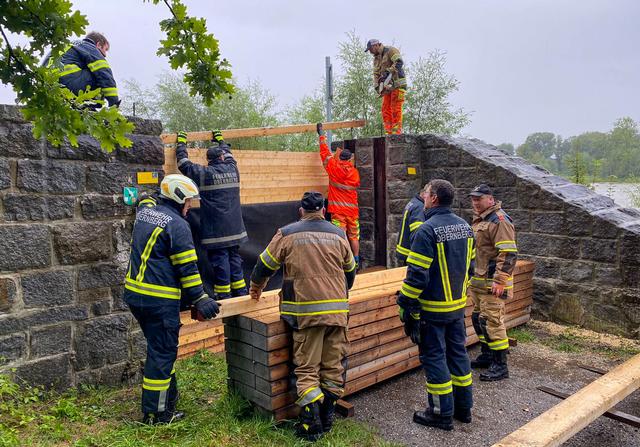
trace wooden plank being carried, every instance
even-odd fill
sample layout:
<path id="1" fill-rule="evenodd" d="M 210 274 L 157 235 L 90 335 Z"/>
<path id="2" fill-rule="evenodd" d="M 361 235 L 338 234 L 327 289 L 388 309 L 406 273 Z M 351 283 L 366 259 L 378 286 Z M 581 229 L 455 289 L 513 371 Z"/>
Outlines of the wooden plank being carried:
<path id="1" fill-rule="evenodd" d="M 293 125 L 274 127 L 246 128 L 242 129 L 232 129 L 220 130 L 224 139 L 230 139 L 256 137 L 302 133 L 316 132 L 316 124 L 301 124 L 297 125 Z M 348 121 L 329 122 L 323 123 L 323 130 L 335 130 L 339 129 L 363 127 L 367 124 L 365 120 L 352 120 Z M 187 133 L 187 141 L 210 141 L 212 138 L 212 131 L 202 131 L 200 132 L 191 132 Z M 161 138 L 164 144 L 172 144 L 177 142 L 177 133 L 171 133 L 169 134 L 162 134 Z"/>
<path id="2" fill-rule="evenodd" d="M 588 385 L 584 387 L 563 401 L 496 443 L 493 447 L 550 447 L 559 446 L 630 394 L 640 387 L 640 353 Z"/>

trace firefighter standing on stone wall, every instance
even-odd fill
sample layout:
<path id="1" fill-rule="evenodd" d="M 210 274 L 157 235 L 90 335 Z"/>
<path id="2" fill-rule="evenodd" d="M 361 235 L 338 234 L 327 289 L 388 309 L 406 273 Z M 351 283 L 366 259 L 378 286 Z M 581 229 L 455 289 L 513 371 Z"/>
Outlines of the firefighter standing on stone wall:
<path id="1" fill-rule="evenodd" d="M 142 397 L 143 422 L 148 424 L 169 423 L 183 417 L 184 413 L 177 411 L 178 392 L 174 364 L 177 357 L 181 300 L 190 305 L 194 305 L 203 319 L 213 318 L 219 311 L 218 304 L 204 292 L 197 264 L 197 257 L 190 228 L 185 218 L 191 206 L 191 201 L 199 196 L 195 183 L 183 175 L 173 174 L 165 177 L 160 186 L 160 196 L 146 198 L 140 201 L 133 231 L 129 264 L 125 280 L 124 300 L 139 323 L 147 342 L 147 355 L 144 370 Z"/>
<path id="2" fill-rule="evenodd" d="M 225 143 L 220 131 L 213 131 L 213 144 L 207 151 L 208 166 L 202 166 L 189 160 L 186 144 L 187 136 L 185 132 L 178 133 L 176 153 L 178 169 L 185 175 L 195 181 L 199 187 L 201 198 L 200 242 L 207 251 L 208 259 L 214 271 L 214 291 L 217 299 L 246 295 L 247 291 L 239 248 L 248 238 L 242 215 L 240 196 L 240 175 L 229 145 Z"/>
<path id="3" fill-rule="evenodd" d="M 315 441 L 332 428 L 336 401 L 344 394 L 345 362 L 347 350 L 348 292 L 354 282 L 356 265 L 344 232 L 324 219 L 324 197 L 318 192 L 306 192 L 302 199 L 300 211 L 302 220 L 279 229 L 267 247 L 260 255 L 251 277 L 250 292 L 252 298 L 258 299 L 271 276 L 284 266 L 284 278 L 280 294 L 280 316 L 293 330 L 293 359 L 298 399 L 296 403 L 302 408 L 296 434 L 303 439 Z"/>
<path id="4" fill-rule="evenodd" d="M 426 221 L 416 230 L 407 259 L 407 274 L 399 293 L 397 302 L 400 308 L 400 318 L 405 326 L 405 331 L 419 347 L 420 360 L 425 371 L 428 403 L 425 411 L 416 411 L 413 416 L 413 422 L 445 430 L 453 430 L 453 418 L 465 423 L 471 423 L 472 393 L 472 374 L 465 345 L 466 333 L 464 318 L 466 303 L 466 288 L 474 251 L 473 231 L 465 221 L 453 213 L 450 207 L 455 193 L 453 186 L 446 180 L 434 179 L 428 183 L 424 196 Z"/>
<path id="5" fill-rule="evenodd" d="M 476 240 L 476 257 L 474 270 L 468 290 L 469 296 L 474 301 L 474 310 L 472 314 L 473 327 L 481 342 L 481 354 L 470 364 L 474 368 L 489 368 L 479 376 L 481 381 L 498 381 L 509 377 L 506 357 L 509 346 L 509 342 L 504 322 L 505 300 L 513 295 L 513 273 L 517 258 L 517 249 L 514 225 L 509 215 L 502 210 L 500 202 L 496 202 L 490 187 L 482 183 L 470 193 L 474 215 L 472 224 Z"/>
<path id="6" fill-rule="evenodd" d="M 412 238 L 416 231 L 425 220 L 424 199 L 424 195 L 426 191 L 427 185 L 409 201 L 405 207 L 400 232 L 396 249 L 396 256 L 402 265 L 406 264 L 407 257 L 410 252 Z"/>
<path id="7" fill-rule="evenodd" d="M 382 98 L 382 117 L 384 126 L 385 134 L 398 134 L 402 133 L 402 129 L 403 113 L 402 109 L 407 85 L 404 69 L 404 64 L 400 53 L 397 48 L 389 46 L 385 46 L 376 39 L 372 39 L 367 42 L 366 51 L 370 52 L 374 57 L 373 84 L 376 91 Z"/>

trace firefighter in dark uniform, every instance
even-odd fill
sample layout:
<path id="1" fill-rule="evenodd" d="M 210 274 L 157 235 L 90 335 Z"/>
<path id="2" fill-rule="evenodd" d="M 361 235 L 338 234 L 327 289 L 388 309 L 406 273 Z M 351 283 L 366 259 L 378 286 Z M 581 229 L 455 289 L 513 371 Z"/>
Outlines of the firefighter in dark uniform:
<path id="1" fill-rule="evenodd" d="M 426 387 L 428 394 L 428 405 L 425 411 L 414 412 L 413 420 L 417 423 L 446 430 L 453 430 L 453 418 L 466 423 L 471 423 L 472 391 L 472 378 L 470 364 L 465 346 L 466 336 L 464 317 L 466 302 L 466 286 L 474 252 L 473 230 L 465 221 L 453 213 L 450 207 L 455 193 L 453 186 L 445 180 L 436 179 L 429 182 L 424 196 L 426 221 L 416 231 L 407 260 L 407 275 L 399 293 L 400 318 L 405 323 L 405 331 L 419 347 L 420 359 L 426 374 Z"/>
<path id="2" fill-rule="evenodd" d="M 356 272 L 356 264 L 345 231 L 324 220 L 324 197 L 318 192 L 306 192 L 302 199 L 300 211 L 302 220 L 279 229 L 267 247 L 261 254 L 251 276 L 250 293 L 253 299 L 258 299 L 271 276 L 284 266 L 284 279 L 280 294 L 280 316 L 293 330 L 293 357 L 298 398 L 296 402 L 301 408 L 300 419 L 296 429 L 296 435 L 303 439 L 314 441 L 332 429 L 336 402 L 343 395 L 346 369 L 348 305 L 348 290 L 352 287 Z"/>
<path id="3" fill-rule="evenodd" d="M 212 319 L 219 311 L 218 304 L 204 292 L 197 266 L 197 258 L 190 228 L 185 218 L 193 199 L 198 197 L 197 187 L 191 180 L 181 175 L 167 175 L 162 181 L 159 197 L 141 200 L 134 225 L 129 264 L 125 280 L 124 300 L 139 323 L 147 341 L 147 355 L 144 371 L 142 397 L 143 422 L 148 424 L 167 423 L 182 418 L 185 414 L 176 410 L 178 395 L 174 364 L 177 356 L 181 300 L 186 304 L 195 306 L 201 319 Z"/>
<path id="4" fill-rule="evenodd" d="M 472 315 L 473 327 L 481 342 L 481 354 L 470 364 L 474 368 L 489 368 L 479 376 L 481 381 L 498 381 L 509 377 L 507 358 L 509 343 L 504 322 L 505 302 L 513 293 L 513 272 L 517 259 L 517 250 L 515 230 L 511 217 L 501 208 L 501 202 L 496 202 L 489 185 L 480 184 L 470 193 L 474 215 L 472 224 L 476 240 L 476 260 L 468 291 L 469 297 L 473 300 L 474 308 Z"/>
<path id="5" fill-rule="evenodd" d="M 214 292 L 218 299 L 244 295 L 248 293 L 243 273 L 242 262 L 238 247 L 249 239 L 243 221 L 240 198 L 240 177 L 236 161 L 231 153 L 229 145 L 225 143 L 219 131 L 213 131 L 213 144 L 207 151 L 208 166 L 203 166 L 189 161 L 186 145 L 186 132 L 179 132 L 176 154 L 178 170 L 198 184 L 201 198 L 201 222 L 200 229 L 201 243 L 208 253 L 208 259 L 214 270 Z"/>
<path id="6" fill-rule="evenodd" d="M 120 105 L 116 83 L 111 69 L 106 59 L 106 55 L 110 48 L 109 42 L 102 33 L 91 32 L 81 41 L 76 42 L 67 49 L 61 57 L 56 60 L 50 56 L 44 61 L 44 66 L 57 69 L 60 83 L 76 95 L 88 87 L 92 90 L 99 89 L 102 98 L 107 101 L 109 106 Z"/>
<path id="7" fill-rule="evenodd" d="M 416 231 L 425 220 L 424 211 L 424 201 L 423 197 L 426 187 L 417 194 L 409 201 L 405 207 L 403 215 L 402 224 L 396 248 L 396 257 L 402 265 L 406 265 L 406 260 L 410 250 L 412 238 Z"/>

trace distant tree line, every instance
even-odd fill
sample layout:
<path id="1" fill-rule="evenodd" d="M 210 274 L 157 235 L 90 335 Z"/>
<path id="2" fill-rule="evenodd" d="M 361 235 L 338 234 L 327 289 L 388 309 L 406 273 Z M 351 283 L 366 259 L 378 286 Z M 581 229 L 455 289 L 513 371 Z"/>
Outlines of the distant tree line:
<path id="1" fill-rule="evenodd" d="M 516 148 L 510 143 L 501 144 L 498 148 L 504 152 L 521 156 L 531 162 L 541 166 L 556 174 L 563 176 L 577 183 L 589 184 L 598 181 L 635 181 L 640 180 L 640 134 L 638 128 L 638 123 L 629 117 L 624 117 L 617 120 L 610 132 L 587 132 L 564 139 L 559 135 L 549 132 L 539 132 L 531 134 L 526 138 L 525 142 Z"/>

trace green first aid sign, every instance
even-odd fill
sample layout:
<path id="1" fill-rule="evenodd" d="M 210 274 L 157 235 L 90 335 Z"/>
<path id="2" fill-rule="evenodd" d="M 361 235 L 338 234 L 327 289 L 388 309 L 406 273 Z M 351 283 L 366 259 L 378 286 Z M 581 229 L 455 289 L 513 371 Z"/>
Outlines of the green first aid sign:
<path id="1" fill-rule="evenodd" d="M 132 206 L 136 204 L 138 199 L 138 189 L 135 187 L 124 187 L 123 190 L 123 200 L 126 205 Z"/>

